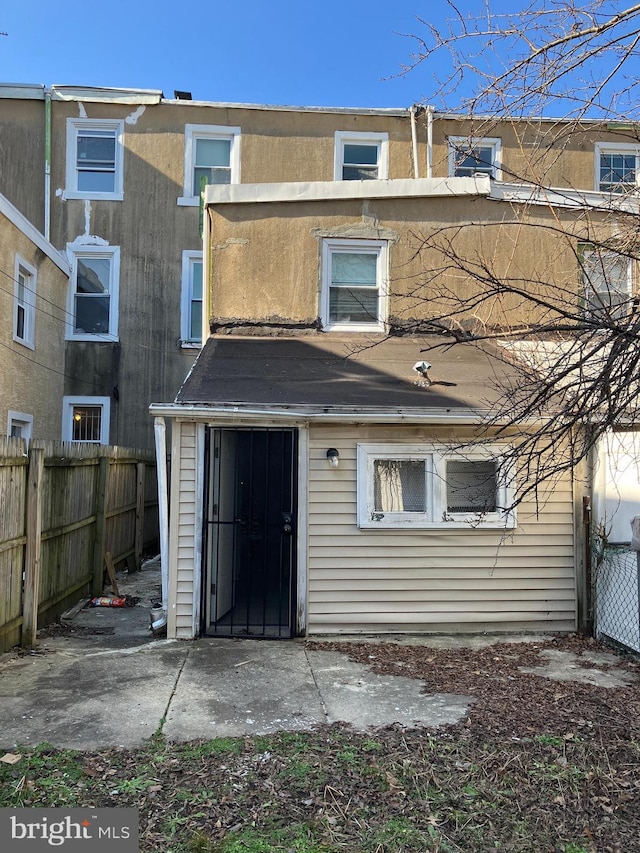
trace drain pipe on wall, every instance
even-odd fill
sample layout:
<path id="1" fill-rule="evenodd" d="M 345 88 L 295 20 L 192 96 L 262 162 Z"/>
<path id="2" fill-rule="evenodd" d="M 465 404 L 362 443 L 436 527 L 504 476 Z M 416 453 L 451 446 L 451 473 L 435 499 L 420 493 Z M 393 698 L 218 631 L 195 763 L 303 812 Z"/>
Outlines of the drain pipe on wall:
<path id="1" fill-rule="evenodd" d="M 168 594 L 168 561 L 169 557 L 168 538 L 169 521 L 168 510 L 168 488 L 166 450 L 166 426 L 164 417 L 155 417 L 154 422 L 158 491 L 160 548 L 161 566 L 162 592 L 162 615 L 151 624 L 152 630 L 156 630 L 163 627 L 167 624 Z"/>
<path id="2" fill-rule="evenodd" d="M 434 106 L 427 105 L 425 109 L 427 120 L 427 154 L 426 175 L 427 179 L 432 177 L 433 142 L 433 126 Z"/>
<path id="3" fill-rule="evenodd" d="M 51 90 L 46 87 L 44 91 L 45 105 L 45 159 L 44 182 L 44 235 L 48 242 L 50 240 L 51 186 Z"/>
<path id="4" fill-rule="evenodd" d="M 410 107 L 411 129 L 412 146 L 413 158 L 414 178 L 417 179 L 420 177 L 419 170 L 417 133 L 416 120 L 418 112 L 421 109 L 415 104 Z"/>

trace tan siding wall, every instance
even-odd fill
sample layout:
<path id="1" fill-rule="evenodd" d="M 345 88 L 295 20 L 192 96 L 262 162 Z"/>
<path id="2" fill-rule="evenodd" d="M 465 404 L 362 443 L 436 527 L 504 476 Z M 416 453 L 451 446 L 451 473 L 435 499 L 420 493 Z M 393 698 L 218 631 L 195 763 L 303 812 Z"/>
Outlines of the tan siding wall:
<path id="1" fill-rule="evenodd" d="M 451 429 L 386 427 L 312 427 L 310 436 L 308 615 L 309 633 L 388 631 L 475 631 L 574 630 L 576 615 L 572 504 L 572 488 L 569 480 L 557 485 L 541 506 L 538 519 L 532 504 L 518 507 L 518 527 L 513 531 L 472 530 L 370 531 L 357 528 L 356 442 L 415 441 L 418 437 L 444 441 L 452 439 Z M 341 455 L 338 470 L 330 470 L 326 463 L 326 448 L 337 447 Z"/>
<path id="2" fill-rule="evenodd" d="M 176 619 L 175 636 L 179 639 L 190 639 L 193 635 L 194 566 L 196 541 L 196 501 L 201 498 L 196 493 L 196 425 L 192 423 L 183 423 L 179 425 L 180 433 L 179 443 L 180 455 L 174 462 L 180 465 L 177 519 L 178 528 L 176 570 L 176 594 L 175 607 Z"/>

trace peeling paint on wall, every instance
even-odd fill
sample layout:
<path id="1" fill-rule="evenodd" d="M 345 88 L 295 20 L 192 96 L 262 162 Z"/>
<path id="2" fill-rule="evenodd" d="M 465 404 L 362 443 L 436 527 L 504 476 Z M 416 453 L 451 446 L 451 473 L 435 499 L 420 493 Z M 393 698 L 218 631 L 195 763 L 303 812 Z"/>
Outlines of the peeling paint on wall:
<path id="1" fill-rule="evenodd" d="M 212 248 L 214 250 L 219 250 L 227 248 L 232 245 L 244 245 L 249 243 L 249 240 L 245 238 L 229 238 L 222 243 L 213 245 Z"/>
<path id="2" fill-rule="evenodd" d="M 146 107 L 145 105 L 141 105 L 133 112 L 125 118 L 125 123 L 131 125 L 135 125 L 140 117 L 145 113 Z"/>
<path id="3" fill-rule="evenodd" d="M 87 113 L 83 103 L 82 102 L 78 102 L 79 117 L 82 118 L 88 118 Z"/>

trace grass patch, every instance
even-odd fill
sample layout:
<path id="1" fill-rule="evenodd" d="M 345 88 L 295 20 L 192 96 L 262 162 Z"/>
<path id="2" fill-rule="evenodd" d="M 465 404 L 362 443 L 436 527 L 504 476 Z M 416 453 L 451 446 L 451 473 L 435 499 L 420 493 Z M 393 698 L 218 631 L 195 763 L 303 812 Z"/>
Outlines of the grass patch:
<path id="1" fill-rule="evenodd" d="M 157 739 L 142 749 L 77 753 L 46 746 L 20 750 L 22 757 L 15 765 L 0 764 L 0 806 L 126 806 L 140 809 L 141 853 L 345 853 L 453 853 L 507 849 L 515 853 L 538 853 L 542 850 L 585 853 L 606 848 L 632 850 L 637 842 L 637 819 L 634 801 L 640 786 L 639 762 L 628 763 L 629 755 L 638 756 L 633 744 L 617 753 L 603 743 L 584 743 L 532 738 L 525 741 L 428 735 L 423 732 L 389 728 L 374 739 L 339 725 L 310 732 L 256 738 L 222 739 L 173 746 Z"/>

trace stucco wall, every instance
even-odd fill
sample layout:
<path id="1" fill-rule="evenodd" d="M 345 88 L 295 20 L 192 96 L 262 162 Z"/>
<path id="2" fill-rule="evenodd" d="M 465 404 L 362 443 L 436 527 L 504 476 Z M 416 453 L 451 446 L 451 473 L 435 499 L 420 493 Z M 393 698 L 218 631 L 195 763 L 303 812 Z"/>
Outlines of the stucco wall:
<path id="1" fill-rule="evenodd" d="M 526 283 L 526 288 L 552 301 L 559 299 L 579 307 L 582 294 L 577 249 L 595 218 L 564 212 L 561 227 L 556 217 L 542 206 L 530 208 L 476 196 L 354 200 L 229 203 L 211 205 L 211 315 L 215 323 L 239 323 L 243 319 L 272 322 L 283 320 L 310 325 L 318 322 L 321 281 L 321 253 L 323 237 L 386 240 L 389 245 L 389 320 L 399 323 L 452 311 L 456 307 L 451 297 L 467 300 L 471 312 L 490 325 L 505 325 L 532 320 L 531 307 L 516 296 L 505 296 L 479 307 L 472 296 L 479 291 L 472 275 Z M 457 266 L 451 248 L 463 261 Z"/>
<path id="2" fill-rule="evenodd" d="M 68 276 L 24 233 L 0 212 L 0 266 L 3 282 L 0 288 L 0 334 L 2 377 L 0 384 L 0 434 L 7 431 L 9 410 L 33 416 L 33 437 L 58 441 L 61 437 L 63 388 L 64 384 L 64 337 Z M 34 269 L 36 277 L 34 348 L 27 347 L 13 339 L 14 309 L 14 279 L 17 255 Z"/>

